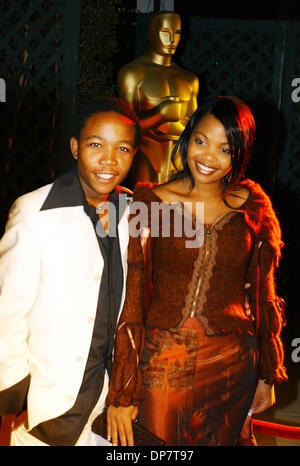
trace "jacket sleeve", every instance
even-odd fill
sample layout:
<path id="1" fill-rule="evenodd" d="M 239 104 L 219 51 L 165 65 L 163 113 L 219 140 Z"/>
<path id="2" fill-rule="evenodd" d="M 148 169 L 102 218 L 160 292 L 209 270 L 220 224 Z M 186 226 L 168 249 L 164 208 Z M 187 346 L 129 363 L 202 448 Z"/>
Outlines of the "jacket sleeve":
<path id="1" fill-rule="evenodd" d="M 258 330 L 259 377 L 270 384 L 287 380 L 286 370 L 284 364 L 284 350 L 281 338 L 281 334 L 283 323 L 283 318 L 282 311 L 278 303 L 278 298 L 276 293 L 275 278 L 276 265 L 278 261 L 275 251 L 268 242 L 264 241 L 259 243 L 249 279 L 252 286 L 253 302 L 259 304 L 256 309 L 256 315 Z"/>
<path id="2" fill-rule="evenodd" d="M 38 290 L 40 265 L 38 239 L 23 212 L 22 202 L 17 200 L 10 212 L 5 233 L 0 242 L 0 414 L 16 413 L 21 410 L 26 399 L 29 382 L 29 352 L 27 342 L 28 335 L 27 316 L 34 302 Z"/>
<path id="3" fill-rule="evenodd" d="M 132 234 L 132 226 L 136 225 L 134 221 L 135 217 L 131 215 L 129 221 L 130 236 L 128 250 L 128 270 L 126 288 L 126 296 L 117 331 L 115 341 L 114 358 L 110 380 L 109 391 L 106 403 L 108 405 L 121 406 L 138 405 L 141 399 L 142 375 L 140 364 L 140 360 L 143 352 L 145 336 L 144 319 L 145 300 L 144 287 L 144 257 L 141 242 L 141 238 Z"/>

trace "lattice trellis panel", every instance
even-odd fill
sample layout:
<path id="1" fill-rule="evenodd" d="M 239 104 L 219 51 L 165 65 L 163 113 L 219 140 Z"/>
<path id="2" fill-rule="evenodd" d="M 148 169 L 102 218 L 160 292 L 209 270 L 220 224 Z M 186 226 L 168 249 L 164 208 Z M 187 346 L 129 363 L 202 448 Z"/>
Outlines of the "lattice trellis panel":
<path id="1" fill-rule="evenodd" d="M 70 119 L 75 97 L 77 77 L 76 72 L 79 41 L 80 7 L 80 0 L 22 0 L 15 2 L 5 0 L 0 3 L 0 76 L 6 83 L 6 103 L 0 103 L 1 118 L 0 149 L 0 171 L 1 227 L 8 206 L 17 196 L 51 181 L 63 163 L 65 142 L 64 137 L 67 129 L 66 120 Z"/>
<path id="2" fill-rule="evenodd" d="M 276 38 L 273 31 L 257 31 L 255 24 L 252 29 L 242 28 L 240 23 L 234 28 L 227 23 L 227 28 L 223 24 L 218 26 L 215 22 L 206 22 L 205 27 L 192 20 L 191 36 L 185 53 L 181 57 L 181 62 L 187 64 L 198 73 L 204 74 L 206 79 L 208 92 L 212 94 L 216 93 L 238 95 L 243 99 L 254 100 L 258 92 L 270 97 L 273 93 L 273 86 L 274 56 L 276 52 Z"/>

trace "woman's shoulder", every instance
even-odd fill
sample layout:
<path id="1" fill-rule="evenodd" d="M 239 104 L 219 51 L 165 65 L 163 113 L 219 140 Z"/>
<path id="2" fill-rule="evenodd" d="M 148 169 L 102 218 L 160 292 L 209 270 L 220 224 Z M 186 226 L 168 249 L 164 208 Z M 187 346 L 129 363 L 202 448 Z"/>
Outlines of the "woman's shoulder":
<path id="1" fill-rule="evenodd" d="M 157 184 L 155 183 L 153 183 L 146 181 L 142 182 L 138 182 L 134 187 L 133 190 L 133 194 L 141 192 L 147 192 L 152 191 L 155 186 L 157 186 Z"/>
<path id="2" fill-rule="evenodd" d="M 251 208 L 261 208 L 263 205 L 263 208 L 272 208 L 272 202 L 270 197 L 265 191 L 259 183 L 248 178 L 247 178 L 242 181 L 238 185 L 240 189 L 248 192 L 248 197 L 247 201 L 250 201 L 245 203 L 245 207 L 253 206 Z"/>
<path id="3" fill-rule="evenodd" d="M 235 209 L 239 209 L 246 205 L 246 204 L 250 197 L 251 193 L 251 191 L 245 186 L 238 185 L 235 189 L 231 190 L 227 195 L 227 199 L 226 200 L 230 206 L 230 207 Z"/>
<path id="4" fill-rule="evenodd" d="M 271 198 L 264 190 L 260 184 L 250 179 L 246 179 L 240 184 L 249 190 L 249 197 L 243 206 L 240 210 L 244 211 L 246 215 L 247 221 L 251 227 L 260 238 L 268 241 L 279 254 L 283 244 L 281 238 L 281 231 L 280 224 L 275 211 L 273 207 Z"/>
<path id="5" fill-rule="evenodd" d="M 146 182 L 140 182 L 135 185 L 135 186 L 133 190 L 133 195 L 132 200 L 135 202 L 143 202 L 146 204 L 157 201 L 159 200 L 156 193 L 155 192 L 155 187 L 158 186 L 156 183 Z"/>
<path id="6" fill-rule="evenodd" d="M 260 222 L 267 223 L 270 218 L 276 217 L 273 207 L 271 198 L 263 189 L 260 184 L 250 179 L 244 179 L 238 186 L 238 190 L 233 192 L 238 194 L 240 198 L 245 198 L 244 203 L 238 208 L 248 213 L 251 217 L 259 219 Z"/>
<path id="7" fill-rule="evenodd" d="M 177 202 L 178 202 L 178 197 L 180 197 L 180 184 L 182 184 L 178 181 L 173 181 L 165 183 L 155 186 L 153 189 L 154 193 L 164 202 L 170 203 Z"/>
<path id="8" fill-rule="evenodd" d="M 230 191 L 227 195 L 227 200 L 232 208 L 245 210 L 250 209 L 259 209 L 269 207 L 267 208 L 272 208 L 272 203 L 271 199 L 268 195 L 264 190 L 260 184 L 248 178 L 247 178 L 242 181 Z"/>
<path id="9" fill-rule="evenodd" d="M 178 191 L 176 182 L 172 182 L 160 184 L 156 183 L 145 182 L 139 183 L 135 186 L 133 196 L 134 200 L 154 200 L 169 203 L 176 202 L 178 199 Z"/>

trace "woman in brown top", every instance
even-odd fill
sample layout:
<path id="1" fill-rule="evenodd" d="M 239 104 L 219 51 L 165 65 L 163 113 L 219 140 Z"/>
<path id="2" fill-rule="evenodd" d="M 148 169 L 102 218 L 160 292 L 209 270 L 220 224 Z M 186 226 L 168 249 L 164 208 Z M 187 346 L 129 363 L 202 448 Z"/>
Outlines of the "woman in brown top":
<path id="1" fill-rule="evenodd" d="M 274 272 L 281 254 L 282 245 L 280 227 L 269 198 L 258 184 L 244 177 L 252 148 L 255 131 L 254 119 L 247 105 L 235 97 L 210 97 L 194 113 L 181 136 L 173 155 L 173 164 L 182 164 L 169 183 L 156 186 L 140 186 L 135 189 L 130 227 L 140 226 L 140 238 L 132 228 L 128 254 L 127 295 L 116 337 L 115 357 L 108 398 L 108 437 L 114 444 L 133 445 L 131 422 L 138 415 L 142 424 L 165 441 L 167 445 L 236 445 L 243 426 L 253 413 L 260 413 L 274 403 L 274 383 L 287 379 L 283 361 L 283 347 L 280 338 L 282 318 L 275 291 Z M 244 309 L 244 285 L 251 282 L 252 315 Z M 151 304 L 147 302 L 151 283 Z"/>

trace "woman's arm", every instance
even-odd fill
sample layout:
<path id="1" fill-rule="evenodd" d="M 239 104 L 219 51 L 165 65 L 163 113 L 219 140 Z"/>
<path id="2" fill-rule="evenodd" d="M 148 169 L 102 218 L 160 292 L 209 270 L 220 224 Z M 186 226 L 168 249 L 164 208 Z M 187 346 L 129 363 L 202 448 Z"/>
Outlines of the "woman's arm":
<path id="1" fill-rule="evenodd" d="M 274 385 L 269 385 L 263 380 L 259 380 L 252 403 L 251 408 L 249 415 L 261 413 L 270 407 L 275 403 L 275 394 Z"/>
<path id="2" fill-rule="evenodd" d="M 247 281 L 251 282 L 251 286 L 248 291 L 251 297 L 251 309 L 255 312 L 257 332 L 258 350 L 259 359 L 258 364 L 258 375 L 259 379 L 258 383 L 251 407 L 250 414 L 263 412 L 275 403 L 274 383 L 282 381 L 287 379 L 286 371 L 284 365 L 284 353 L 283 346 L 280 335 L 282 328 L 283 316 L 277 304 L 277 298 L 275 284 L 275 273 L 277 261 L 277 257 L 275 251 L 267 241 L 258 241 L 255 248 L 248 274 Z"/>
<path id="3" fill-rule="evenodd" d="M 259 264 L 260 270 L 260 293 L 258 343 L 259 347 L 259 378 L 263 380 L 270 385 L 287 379 L 286 370 L 284 366 L 284 350 L 281 338 L 281 334 L 283 323 L 283 317 L 281 308 L 278 304 L 275 283 L 275 273 L 277 261 L 273 248 L 266 242 L 262 242 L 261 247 Z"/>
<path id="4" fill-rule="evenodd" d="M 145 304 L 144 300 L 145 262 L 142 245 L 142 238 L 134 236 L 131 231 L 129 243 L 128 252 L 128 271 L 126 287 L 126 297 L 116 335 L 114 357 L 108 395 L 106 404 L 109 406 L 107 419 L 108 431 L 108 439 L 117 445 L 119 439 L 122 445 L 133 444 L 133 439 L 131 421 L 136 418 L 141 397 L 142 377 L 141 368 L 139 362 L 143 352 L 145 334 L 144 321 L 145 317 L 144 314 Z M 129 222 L 130 226 L 134 225 L 135 216 L 131 214 Z"/>

